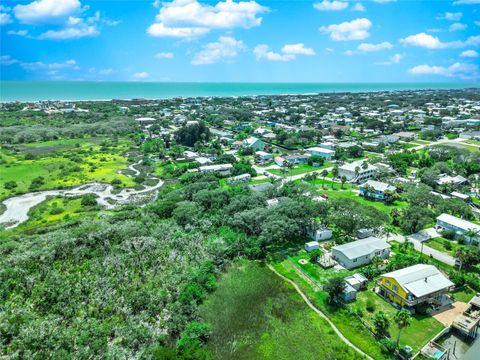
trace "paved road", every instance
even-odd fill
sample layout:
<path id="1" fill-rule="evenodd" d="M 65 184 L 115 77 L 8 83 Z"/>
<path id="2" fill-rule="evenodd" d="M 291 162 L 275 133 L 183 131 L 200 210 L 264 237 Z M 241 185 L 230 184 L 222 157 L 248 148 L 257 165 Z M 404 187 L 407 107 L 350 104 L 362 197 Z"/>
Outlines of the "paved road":
<path id="1" fill-rule="evenodd" d="M 422 252 L 427 255 L 432 257 L 437 260 L 442 262 L 448 265 L 453 266 L 455 265 L 455 258 L 447 254 L 437 250 L 429 247 L 425 243 L 422 250 L 422 241 L 420 241 L 421 237 L 416 234 L 408 236 L 408 240 L 413 244 L 416 251 Z M 393 240 L 397 241 L 401 243 L 405 242 L 406 238 L 403 235 L 391 234 L 388 241 Z M 428 237 L 425 238 L 428 239 Z"/>

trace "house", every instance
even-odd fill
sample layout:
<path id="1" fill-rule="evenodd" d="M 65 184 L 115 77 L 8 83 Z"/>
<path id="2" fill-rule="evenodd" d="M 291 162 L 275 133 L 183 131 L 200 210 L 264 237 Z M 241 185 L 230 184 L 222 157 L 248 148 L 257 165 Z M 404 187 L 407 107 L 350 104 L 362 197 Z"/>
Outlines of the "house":
<path id="1" fill-rule="evenodd" d="M 323 226 L 319 227 L 312 227 L 307 229 L 307 235 L 311 238 L 316 241 L 324 241 L 328 240 L 332 238 L 332 231 L 329 229 Z"/>
<path id="2" fill-rule="evenodd" d="M 368 229 L 364 228 L 362 229 L 358 229 L 356 232 L 356 236 L 358 239 L 362 239 L 373 236 L 373 231 L 372 229 Z"/>
<path id="3" fill-rule="evenodd" d="M 256 151 L 260 151 L 264 150 L 265 146 L 265 143 L 261 140 L 257 138 L 253 137 L 248 137 L 250 138 L 245 139 L 242 144 L 245 147 L 254 149 Z"/>
<path id="4" fill-rule="evenodd" d="M 368 279 L 360 273 L 356 273 L 352 275 L 345 278 L 346 283 L 353 287 L 354 289 L 358 291 L 364 289 L 366 289 L 368 284 Z"/>
<path id="5" fill-rule="evenodd" d="M 332 249 L 332 256 L 338 263 L 348 269 L 350 269 L 371 263 L 372 259 L 377 256 L 385 259 L 388 258 L 391 246 L 385 241 L 372 236 L 367 238 L 340 245 L 334 246 Z"/>
<path id="6" fill-rule="evenodd" d="M 349 284 L 346 281 L 345 283 L 345 287 L 342 296 L 343 301 L 346 302 L 351 302 L 356 300 L 356 296 L 357 290 Z"/>
<path id="7" fill-rule="evenodd" d="M 326 160 L 330 160 L 335 155 L 335 151 L 328 149 L 320 147 L 311 147 L 313 148 L 308 148 L 306 151 L 306 153 L 311 155 L 314 156 L 320 156 Z"/>
<path id="8" fill-rule="evenodd" d="M 327 141 L 328 142 L 323 142 L 319 145 L 320 147 L 321 148 L 330 150 L 334 150 L 335 144 L 333 142 Z"/>
<path id="9" fill-rule="evenodd" d="M 417 134 L 413 132 L 399 132 L 394 135 L 398 136 L 399 140 L 405 141 L 409 141 L 413 140 L 417 138 Z"/>
<path id="10" fill-rule="evenodd" d="M 228 178 L 227 181 L 230 185 L 233 185 L 245 182 L 247 182 L 251 179 L 251 175 L 249 174 L 242 174 L 240 175 Z"/>
<path id="11" fill-rule="evenodd" d="M 313 241 L 305 243 L 304 247 L 307 252 L 312 252 L 310 251 L 318 250 L 319 248 L 319 243 L 316 241 Z"/>
<path id="12" fill-rule="evenodd" d="M 446 295 L 454 285 L 454 284 L 433 265 L 419 264 L 381 275 L 378 282 L 380 295 L 401 307 L 413 307 L 422 304 L 431 304 L 439 306 L 444 304 Z"/>
<path id="13" fill-rule="evenodd" d="M 354 182 L 358 182 L 372 178 L 378 170 L 376 166 L 366 163 L 366 166 L 364 161 L 357 161 L 345 164 L 339 167 L 339 176 L 340 178 L 344 176 L 346 177 L 347 181 Z"/>
<path id="14" fill-rule="evenodd" d="M 216 172 L 222 175 L 226 175 L 230 174 L 232 168 L 233 168 L 232 164 L 217 164 L 219 165 L 214 165 L 200 166 L 199 169 L 200 172 Z"/>
<path id="15" fill-rule="evenodd" d="M 265 164 L 269 162 L 273 159 L 273 155 L 270 153 L 263 151 L 257 151 L 255 154 L 257 161 L 262 164 Z"/>
<path id="16" fill-rule="evenodd" d="M 307 155 L 306 155 L 295 154 L 291 155 L 280 157 L 275 158 L 275 163 L 279 166 L 283 166 L 283 165 L 285 161 L 289 163 L 294 165 L 299 164 L 305 164 L 308 162 L 309 156 Z"/>
<path id="17" fill-rule="evenodd" d="M 440 229 L 454 231 L 458 235 L 464 236 L 467 241 L 470 242 L 474 239 L 480 239 L 480 225 L 475 224 L 469 221 L 453 216 L 449 214 L 444 213 L 437 217 L 436 230 Z M 464 235 L 469 232 L 473 232 L 477 234 L 473 236 Z"/>
<path id="18" fill-rule="evenodd" d="M 438 176 L 440 177 L 436 180 L 437 185 L 451 184 L 454 186 L 458 186 L 466 183 L 467 179 L 460 175 L 452 176 L 446 174 L 442 174 Z"/>
<path id="19" fill-rule="evenodd" d="M 369 180 L 359 186 L 359 194 L 367 197 L 382 200 L 386 199 L 386 192 L 392 192 L 392 193 L 396 191 L 396 187 L 385 183 L 373 180 Z"/>

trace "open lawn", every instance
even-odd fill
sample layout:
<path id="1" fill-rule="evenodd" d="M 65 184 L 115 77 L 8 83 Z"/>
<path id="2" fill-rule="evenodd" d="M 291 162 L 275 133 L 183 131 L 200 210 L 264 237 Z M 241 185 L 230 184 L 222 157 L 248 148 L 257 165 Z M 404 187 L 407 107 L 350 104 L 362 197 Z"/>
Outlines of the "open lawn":
<path id="1" fill-rule="evenodd" d="M 296 283 L 309 298 L 312 303 L 326 314 L 342 333 L 346 337 L 355 345 L 368 354 L 376 360 L 393 359 L 392 355 L 382 353 L 377 341 L 368 329 L 363 325 L 361 321 L 350 313 L 347 308 L 333 308 L 328 305 L 326 292 L 319 290 L 315 290 L 307 280 L 299 274 L 294 264 L 288 259 L 274 264 L 276 270 Z"/>
<path id="2" fill-rule="evenodd" d="M 440 237 L 436 238 L 433 238 L 425 242 L 425 244 L 432 248 L 448 254 L 452 256 L 455 256 L 456 252 L 460 249 L 466 247 L 466 245 L 461 245 L 454 241 L 453 241 Z"/>
<path id="3" fill-rule="evenodd" d="M 455 300 L 467 303 L 476 295 L 476 292 L 472 289 L 468 287 L 464 287 L 463 289 L 453 292 L 453 296 L 455 299 Z"/>
<path id="4" fill-rule="evenodd" d="M 236 263 L 221 279 L 217 290 L 207 298 L 200 310 L 201 317 L 212 326 L 212 334 L 207 345 L 214 359 L 280 359 L 284 360 L 311 359 L 358 359 L 363 358 L 338 338 L 329 324 L 307 306 L 296 291 L 266 267 L 260 264 L 243 260 Z"/>
<path id="5" fill-rule="evenodd" d="M 276 265 L 277 269 L 303 287 L 318 307 L 322 309 L 352 342 L 375 358 L 380 358 L 375 344 L 376 340 L 362 322 L 347 310 L 352 308 L 361 314 L 362 320 L 371 327 L 374 313 L 382 311 L 391 319 L 390 336 L 395 339 L 399 331 L 393 321 L 394 315 L 398 310 L 372 291 L 374 283 L 370 282 L 369 289 L 358 293 L 356 301 L 345 305 L 345 309 L 334 309 L 329 306 L 327 300 L 327 294 L 321 290 L 312 288 L 312 282 L 308 282 L 300 276 L 299 269 L 305 273 L 308 279 L 312 280 L 319 285 L 319 289 L 332 277 L 345 277 L 356 272 L 361 272 L 361 269 L 336 271 L 332 268 L 325 270 L 319 266 L 310 263 L 305 265 L 298 264 L 296 256 Z M 432 338 L 443 329 L 443 325 L 431 316 L 415 315 L 409 328 L 402 331 L 400 343 L 401 346 L 409 345 L 413 348 L 414 352 L 418 351 Z M 367 301 L 372 304 L 374 310 L 370 312 L 366 309 Z"/>
<path id="6" fill-rule="evenodd" d="M 392 204 L 388 205 L 381 201 L 369 200 L 365 199 L 357 194 L 358 193 L 348 190 L 330 190 L 327 185 L 325 190 L 321 190 L 321 192 L 327 195 L 329 199 L 334 199 L 347 198 L 352 199 L 364 205 L 372 206 L 383 212 L 388 215 L 390 215 L 392 209 L 396 208 L 399 209 L 404 208 L 409 204 L 406 202 L 397 200 Z M 340 188 L 342 184 L 338 184 L 338 188 Z M 337 184 L 335 186 L 337 189 Z M 347 184 L 345 184 L 346 189 Z"/>
<path id="7" fill-rule="evenodd" d="M 322 166 L 318 167 L 314 167 L 307 164 L 299 164 L 288 170 L 288 172 L 284 175 L 288 176 L 293 176 L 302 174 L 312 172 L 318 171 L 320 173 L 323 169 L 328 168 L 332 166 L 332 164 L 328 162 L 325 162 Z M 282 169 L 270 169 L 266 171 L 279 176 L 283 176 L 284 174 L 283 175 Z"/>
<path id="8" fill-rule="evenodd" d="M 413 347 L 414 353 L 420 350 L 424 345 L 445 327 L 432 316 L 415 314 L 412 318 L 410 326 L 402 331 L 400 341 L 400 347 L 407 345 Z M 390 304 L 371 290 L 372 286 L 369 289 L 358 293 L 356 302 L 347 305 L 361 310 L 363 314 L 363 318 L 368 324 L 373 324 L 373 318 L 374 314 L 380 311 L 384 312 L 391 321 L 390 330 L 390 336 L 395 340 L 398 335 L 398 329 L 393 319 L 397 309 Z M 374 305 L 374 310 L 370 312 L 366 308 L 367 301 Z"/>

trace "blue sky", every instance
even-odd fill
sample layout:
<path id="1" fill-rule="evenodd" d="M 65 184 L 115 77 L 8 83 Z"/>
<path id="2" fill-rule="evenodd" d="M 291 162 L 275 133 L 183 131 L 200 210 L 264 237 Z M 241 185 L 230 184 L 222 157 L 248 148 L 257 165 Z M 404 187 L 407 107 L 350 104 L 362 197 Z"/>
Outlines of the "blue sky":
<path id="1" fill-rule="evenodd" d="M 309 1 L 242 1 L 234 0 L 212 1 L 178 0 L 171 1 L 113 0 L 104 1 L 66 0 L 3 1 L 0 6 L 0 51 L 1 80 L 8 80 L 188 81 L 199 82 L 423 82 L 478 81 L 480 77 L 480 0 L 394 1 L 390 0 L 362 1 L 329 0 Z"/>

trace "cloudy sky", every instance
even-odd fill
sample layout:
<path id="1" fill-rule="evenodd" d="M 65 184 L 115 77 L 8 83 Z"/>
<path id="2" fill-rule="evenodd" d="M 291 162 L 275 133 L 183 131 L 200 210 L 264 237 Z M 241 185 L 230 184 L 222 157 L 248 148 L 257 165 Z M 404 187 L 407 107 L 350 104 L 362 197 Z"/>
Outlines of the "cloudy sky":
<path id="1" fill-rule="evenodd" d="M 249 1 L 228 0 L 216 1 L 178 0 L 169 1 L 149 0 L 52 0 L 18 1 L 2 0 L 0 7 L 0 79 L 5 80 L 59 80 L 239 82 L 423 82 L 431 81 L 448 82 L 456 81 L 478 82 L 480 77 L 480 0 L 358 0 L 322 0 L 314 2 L 305 0 Z"/>

